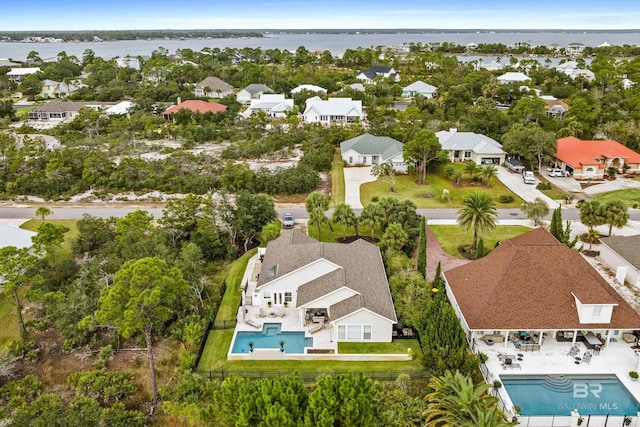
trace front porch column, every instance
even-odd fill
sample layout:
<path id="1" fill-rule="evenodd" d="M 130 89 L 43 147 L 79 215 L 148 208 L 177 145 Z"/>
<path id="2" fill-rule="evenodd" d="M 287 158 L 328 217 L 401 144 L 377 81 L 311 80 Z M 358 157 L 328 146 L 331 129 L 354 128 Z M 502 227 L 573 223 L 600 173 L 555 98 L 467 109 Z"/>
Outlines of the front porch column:
<path id="1" fill-rule="evenodd" d="M 574 330 L 573 333 L 572 345 L 576 345 L 578 330 Z"/>
<path id="2" fill-rule="evenodd" d="M 508 330 L 502 332 L 506 333 L 505 334 L 504 343 L 504 349 L 506 349 L 509 342 L 509 337 L 510 331 Z"/>
<path id="3" fill-rule="evenodd" d="M 608 346 L 610 342 L 612 335 L 612 330 L 608 330 L 607 332 L 606 341 L 606 346 Z"/>
<path id="4" fill-rule="evenodd" d="M 300 308 L 299 310 L 300 326 L 303 327 L 305 326 L 305 308 Z"/>
<path id="5" fill-rule="evenodd" d="M 543 339 L 543 335 L 544 331 L 542 330 L 539 331 L 538 344 L 541 345 L 542 345 Z"/>

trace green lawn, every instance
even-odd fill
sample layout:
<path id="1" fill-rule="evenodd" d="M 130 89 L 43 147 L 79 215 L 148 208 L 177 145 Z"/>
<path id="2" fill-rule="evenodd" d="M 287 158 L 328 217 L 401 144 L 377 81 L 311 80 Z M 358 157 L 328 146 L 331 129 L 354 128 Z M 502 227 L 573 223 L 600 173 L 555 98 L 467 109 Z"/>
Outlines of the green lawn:
<path id="1" fill-rule="evenodd" d="M 197 370 L 201 371 L 210 370 L 219 370 L 270 371 L 295 372 L 310 371 L 314 372 L 355 371 L 379 371 L 413 369 L 420 369 L 419 357 L 419 347 L 416 341 L 400 341 L 398 345 L 404 348 L 402 352 L 406 353 L 406 348 L 411 347 L 417 355 L 412 361 L 402 361 L 384 362 L 370 361 L 366 362 L 346 361 L 311 360 L 307 361 L 294 360 L 244 361 L 229 361 L 225 359 L 233 336 L 233 329 L 226 330 L 211 330 Z"/>
<path id="2" fill-rule="evenodd" d="M 411 199 L 418 208 L 459 208 L 465 195 L 477 191 L 489 192 L 499 208 L 517 208 L 523 203 L 522 199 L 508 189 L 496 178 L 491 179 L 491 187 L 475 182 L 467 182 L 466 176 L 460 180 L 461 185 L 456 187 L 454 183 L 437 174 L 431 173 L 427 175 L 428 185 L 419 185 L 415 183 L 417 176 L 402 175 L 396 176 L 395 193 L 390 192 L 389 184 L 379 180 L 374 182 L 362 184 L 360 188 L 361 194 L 361 201 L 364 206 L 371 203 L 374 197 L 381 198 L 387 196 L 395 197 L 402 200 Z M 510 195 L 514 197 L 514 201 L 510 203 L 499 203 L 500 195 Z M 444 202 L 441 197 L 444 189 L 449 190 L 451 202 Z M 425 194 L 431 194 L 435 197 L 424 197 Z"/>
<path id="3" fill-rule="evenodd" d="M 27 119 L 28 117 L 28 113 L 32 110 L 37 107 L 37 105 L 33 105 L 31 106 L 24 107 L 16 110 L 16 117 L 21 120 Z"/>
<path id="4" fill-rule="evenodd" d="M 0 321 L 2 325 L 0 329 L 0 348 L 4 348 L 12 341 L 20 336 L 18 317 L 17 312 L 12 293 L 4 292 L 0 294 Z M 24 300 L 24 295 L 27 289 L 20 288 L 18 292 L 22 303 Z"/>
<path id="5" fill-rule="evenodd" d="M 567 193 L 562 190 L 558 187 L 554 185 L 543 177 L 538 174 L 540 181 L 546 184 L 551 184 L 551 190 L 539 190 L 544 194 L 553 200 L 560 200 L 564 201 L 567 195 Z"/>
<path id="6" fill-rule="evenodd" d="M 595 199 L 603 203 L 615 200 L 621 200 L 625 202 L 627 206 L 631 207 L 635 204 L 640 206 L 640 189 L 626 189 L 622 190 L 617 190 L 601 194 L 596 196 Z"/>
<path id="7" fill-rule="evenodd" d="M 337 238 L 343 238 L 343 224 L 331 222 L 332 231 L 328 224 L 323 224 L 321 227 L 321 240 L 324 242 L 335 242 Z M 308 225 L 308 235 L 318 240 L 318 230 L 316 225 Z M 369 227 L 361 226 L 359 228 L 359 235 L 371 237 L 371 232 Z M 379 227 L 376 227 L 374 231 L 374 237 L 380 239 L 383 233 Z M 355 235 L 354 227 L 350 226 L 346 228 L 346 236 L 350 236 Z"/>
<path id="8" fill-rule="evenodd" d="M 232 264 L 225 281 L 226 281 L 226 286 L 225 293 L 222 300 L 215 320 L 217 324 L 230 321 L 235 321 L 237 312 L 241 299 L 240 282 L 245 272 L 249 259 L 257 253 L 257 248 L 246 253 Z"/>
<path id="9" fill-rule="evenodd" d="M 56 251 L 56 256 L 72 257 L 72 250 L 71 245 L 73 240 L 77 237 L 79 233 L 76 220 L 53 220 L 45 219 L 46 222 L 65 227 L 69 230 L 65 234 L 63 243 L 61 249 Z M 37 231 L 37 229 L 42 222 L 40 219 L 34 219 L 28 221 L 21 225 L 21 228 L 32 231 Z"/>
<path id="10" fill-rule="evenodd" d="M 330 206 L 334 206 L 345 201 L 345 183 L 344 176 L 343 161 L 339 149 L 337 149 L 335 153 L 333 161 L 333 165 L 331 173 L 332 185 L 331 195 Z"/>
<path id="11" fill-rule="evenodd" d="M 407 354 L 410 347 L 416 356 L 420 353 L 420 347 L 417 340 L 396 340 L 389 343 L 377 343 L 345 342 L 338 342 L 338 354 Z"/>
<path id="12" fill-rule="evenodd" d="M 458 246 L 471 244 L 473 241 L 473 231 L 471 230 L 464 232 L 462 228 L 456 225 L 429 225 L 443 250 L 449 254 L 459 258 L 463 258 L 461 254 L 457 251 Z M 531 230 L 531 228 L 523 226 L 497 226 L 492 232 L 482 236 L 483 237 L 485 250 L 494 248 L 497 241 L 503 241 L 519 235 Z"/>

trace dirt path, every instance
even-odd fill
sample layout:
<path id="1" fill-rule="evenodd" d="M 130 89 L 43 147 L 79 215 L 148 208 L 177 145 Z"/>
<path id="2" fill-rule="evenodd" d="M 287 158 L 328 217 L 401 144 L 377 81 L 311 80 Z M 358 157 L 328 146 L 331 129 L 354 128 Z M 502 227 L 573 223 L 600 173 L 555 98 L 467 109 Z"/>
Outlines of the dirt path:
<path id="1" fill-rule="evenodd" d="M 447 271 L 470 262 L 472 262 L 468 260 L 457 258 L 445 252 L 441 247 L 429 226 L 427 225 L 426 229 L 427 243 L 427 281 L 433 281 L 435 277 L 435 273 L 439 262 L 441 263 L 441 268 L 443 272 Z"/>

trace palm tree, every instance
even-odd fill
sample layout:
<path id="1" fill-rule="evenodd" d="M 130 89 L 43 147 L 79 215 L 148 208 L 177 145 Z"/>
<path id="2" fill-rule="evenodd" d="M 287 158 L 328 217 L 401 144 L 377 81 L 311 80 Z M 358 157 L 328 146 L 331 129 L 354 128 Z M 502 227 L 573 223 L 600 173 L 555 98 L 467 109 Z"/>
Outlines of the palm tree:
<path id="1" fill-rule="evenodd" d="M 432 378 L 429 385 L 434 391 L 425 397 L 428 402 L 426 414 L 426 426 L 431 427 L 449 426 L 464 427 L 506 427 L 515 425 L 515 422 L 508 422 L 503 412 L 499 409 L 497 398 L 486 393 L 490 385 L 485 383 L 474 385 L 472 379 L 463 375 L 457 370 L 454 375 L 448 370 L 443 376 Z"/>
<path id="2" fill-rule="evenodd" d="M 316 208 L 309 213 L 308 224 L 317 226 L 318 236 L 318 241 L 322 241 L 321 236 L 321 228 L 322 224 L 329 222 L 325 214 L 322 210 Z"/>
<path id="3" fill-rule="evenodd" d="M 492 178 L 496 176 L 498 171 L 496 167 L 493 165 L 485 165 L 480 172 L 480 176 L 482 179 L 486 179 L 486 182 L 488 186 L 490 186 L 490 182 Z"/>
<path id="4" fill-rule="evenodd" d="M 497 217 L 497 212 L 494 201 L 488 193 L 480 192 L 475 192 L 466 195 L 463 200 L 463 207 L 458 210 L 457 222 L 465 230 L 473 229 L 474 235 L 472 250 L 476 250 L 477 242 L 478 232 L 484 233 L 492 230 L 496 227 Z"/>
<path id="5" fill-rule="evenodd" d="M 407 243 L 408 239 L 408 235 L 401 224 L 397 223 L 391 223 L 386 229 L 382 239 L 383 244 L 389 248 L 398 251 Z"/>
<path id="6" fill-rule="evenodd" d="M 469 178 L 472 179 L 474 175 L 478 172 L 479 167 L 478 166 L 474 161 L 470 160 L 468 160 L 465 165 L 464 169 L 465 173 L 469 173 Z"/>
<path id="7" fill-rule="evenodd" d="M 373 240 L 375 227 L 377 226 L 381 227 L 383 223 L 384 215 L 384 211 L 380 205 L 375 203 L 372 203 L 365 206 L 359 218 L 359 221 L 369 227 L 371 231 L 371 237 Z"/>
<path id="8" fill-rule="evenodd" d="M 353 211 L 349 205 L 345 203 L 341 203 L 336 205 L 334 209 L 332 220 L 335 222 L 341 223 L 343 227 L 343 241 L 346 237 L 347 227 L 354 222 L 356 217 Z"/>
<path id="9" fill-rule="evenodd" d="M 590 201 L 585 201 L 580 204 L 580 219 L 581 223 L 585 225 L 590 229 L 592 229 L 600 225 L 605 224 L 606 219 L 605 215 L 606 215 L 600 202 L 596 200 Z"/>
<path id="10" fill-rule="evenodd" d="M 43 224 L 45 221 L 45 217 L 53 214 L 53 212 L 50 208 L 42 206 L 36 209 L 35 215 L 41 218 Z"/>
<path id="11" fill-rule="evenodd" d="M 614 226 L 619 228 L 624 227 L 627 223 L 629 218 L 628 207 L 623 201 L 619 200 L 614 200 L 609 202 L 604 206 L 605 216 L 606 218 L 605 223 L 609 225 L 609 231 L 608 235 L 611 236 L 612 234 L 612 229 Z"/>

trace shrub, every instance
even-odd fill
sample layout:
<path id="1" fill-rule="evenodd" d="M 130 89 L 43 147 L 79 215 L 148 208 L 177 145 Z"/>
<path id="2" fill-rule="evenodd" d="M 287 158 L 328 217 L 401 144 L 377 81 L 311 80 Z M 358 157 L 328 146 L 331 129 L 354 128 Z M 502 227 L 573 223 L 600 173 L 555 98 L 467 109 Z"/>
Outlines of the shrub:
<path id="1" fill-rule="evenodd" d="M 502 387 L 502 383 L 498 380 L 495 380 L 493 384 L 493 387 L 497 389 Z"/>
<path id="2" fill-rule="evenodd" d="M 499 202 L 502 203 L 510 203 L 514 201 L 515 200 L 513 196 L 509 195 L 501 195 L 499 199 Z"/>
<path id="3" fill-rule="evenodd" d="M 541 182 L 535 187 L 539 190 L 550 190 L 552 189 L 552 185 L 549 183 L 543 183 Z"/>
<path id="4" fill-rule="evenodd" d="M 374 196 L 371 201 L 374 203 L 377 203 L 379 201 L 379 197 L 378 196 Z"/>
<path id="5" fill-rule="evenodd" d="M 636 379 L 640 376 L 639 375 L 638 372 L 634 371 L 630 371 L 629 374 L 630 377 Z"/>

